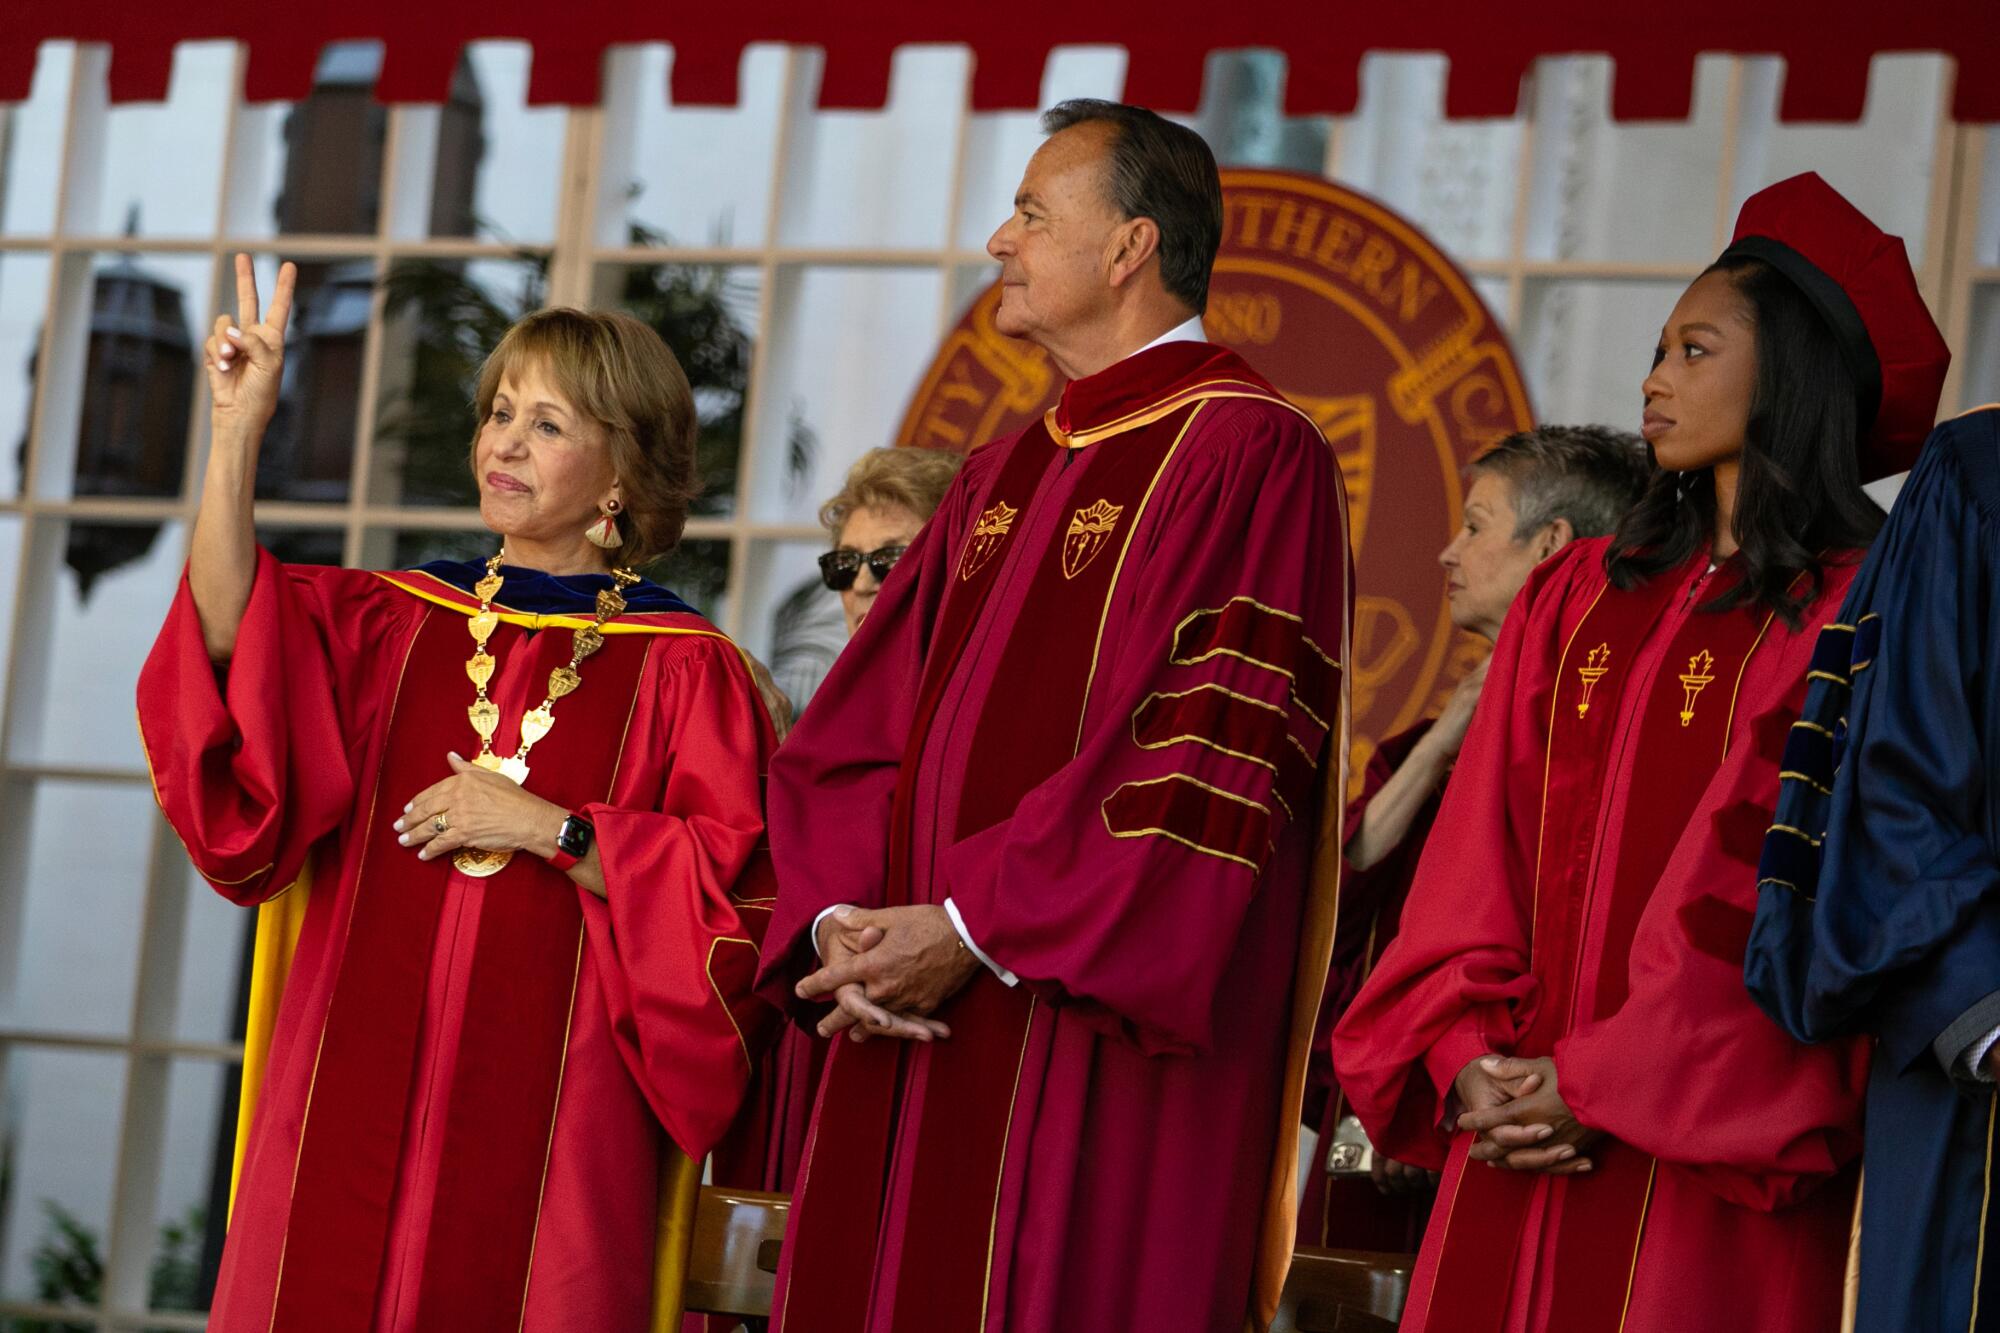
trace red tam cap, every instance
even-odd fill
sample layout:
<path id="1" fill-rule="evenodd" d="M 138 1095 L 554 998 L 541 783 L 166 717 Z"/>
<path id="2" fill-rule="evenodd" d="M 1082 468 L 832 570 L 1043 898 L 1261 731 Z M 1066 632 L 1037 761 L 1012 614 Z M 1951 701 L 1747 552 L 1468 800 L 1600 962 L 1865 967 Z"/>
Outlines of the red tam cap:
<path id="1" fill-rule="evenodd" d="M 1885 233 L 1815 173 L 1804 173 L 1770 186 L 1745 201 L 1725 258 L 1753 258 L 1769 264 L 1803 292 L 1833 332 L 1859 391 L 1858 416 L 1862 480 L 1867 481 L 1908 469 L 1934 425 L 1950 353 L 1921 296 L 1901 238 Z"/>

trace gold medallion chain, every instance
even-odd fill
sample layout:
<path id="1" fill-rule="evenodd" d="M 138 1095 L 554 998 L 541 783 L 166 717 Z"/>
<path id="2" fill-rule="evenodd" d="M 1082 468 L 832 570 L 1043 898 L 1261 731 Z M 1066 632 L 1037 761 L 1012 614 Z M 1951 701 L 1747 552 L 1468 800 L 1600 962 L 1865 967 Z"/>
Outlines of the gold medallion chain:
<path id="1" fill-rule="evenodd" d="M 473 591 L 480 600 L 480 611 L 469 619 L 468 629 L 477 646 L 465 669 L 475 688 L 475 700 L 467 709 L 469 722 L 480 738 L 480 749 L 471 762 L 524 786 L 530 770 L 527 761 L 530 751 L 554 729 L 554 704 L 580 687 L 580 665 L 604 645 L 603 629 L 626 609 L 624 590 L 640 580 L 637 575 L 623 568 L 610 571 L 614 586 L 597 592 L 594 624 L 574 631 L 570 661 L 551 670 L 542 703 L 522 714 L 516 753 L 503 759 L 491 746 L 500 721 L 499 707 L 488 698 L 487 688 L 496 668 L 496 660 L 487 650 L 487 642 L 501 619 L 491 606 L 505 582 L 500 572 L 504 550 L 487 560 L 486 575 L 475 584 Z M 486 878 L 510 862 L 513 851 L 465 848 L 454 854 L 454 866 L 469 876 Z"/>

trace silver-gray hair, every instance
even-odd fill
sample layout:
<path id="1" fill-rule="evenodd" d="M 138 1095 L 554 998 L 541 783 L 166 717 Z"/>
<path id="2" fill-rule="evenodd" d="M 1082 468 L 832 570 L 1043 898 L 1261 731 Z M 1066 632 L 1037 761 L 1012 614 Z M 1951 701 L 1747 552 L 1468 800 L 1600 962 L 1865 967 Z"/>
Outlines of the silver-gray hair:
<path id="1" fill-rule="evenodd" d="M 1470 470 L 1503 477 L 1512 487 L 1516 521 L 1514 539 L 1523 542 L 1557 519 L 1567 519 L 1577 539 L 1610 534 L 1639 496 L 1653 471 L 1642 442 L 1635 434 L 1600 425 L 1547 425 L 1510 435 L 1471 463 Z"/>

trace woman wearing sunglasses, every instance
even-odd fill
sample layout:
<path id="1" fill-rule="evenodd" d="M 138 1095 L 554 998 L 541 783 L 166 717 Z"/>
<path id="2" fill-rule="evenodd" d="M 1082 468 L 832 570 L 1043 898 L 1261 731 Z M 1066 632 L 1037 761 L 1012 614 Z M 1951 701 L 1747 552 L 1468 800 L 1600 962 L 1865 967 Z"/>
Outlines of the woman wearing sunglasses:
<path id="1" fill-rule="evenodd" d="M 941 502 L 964 460 L 959 454 L 926 448 L 878 448 L 865 453 L 850 470 L 839 493 L 822 506 L 819 517 L 831 536 L 833 548 L 818 558 L 825 586 L 840 594 L 850 638 L 860 627 L 890 571 Z M 787 1023 L 779 1042 L 760 1060 L 755 1083 L 734 1127 L 713 1155 L 713 1180 L 721 1186 L 790 1192 L 793 1188 L 828 1043 L 807 1029 Z M 717 1317 L 708 1323 L 718 1333 L 738 1321 Z"/>
<path id="2" fill-rule="evenodd" d="M 832 536 L 835 548 L 818 558 L 822 577 L 828 587 L 840 594 L 850 637 L 858 631 L 889 572 L 939 504 L 964 459 L 959 454 L 924 448 L 883 448 L 864 453 L 849 472 L 842 490 L 820 509 L 820 520 Z"/>

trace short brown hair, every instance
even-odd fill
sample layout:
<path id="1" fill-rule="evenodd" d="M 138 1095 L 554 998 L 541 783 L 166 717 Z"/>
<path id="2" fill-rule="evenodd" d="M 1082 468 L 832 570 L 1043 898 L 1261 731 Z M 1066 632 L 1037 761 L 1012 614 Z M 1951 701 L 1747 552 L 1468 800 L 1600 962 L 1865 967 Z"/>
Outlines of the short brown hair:
<path id="1" fill-rule="evenodd" d="M 1211 149 L 1198 133 L 1139 106 L 1080 97 L 1060 103 L 1043 114 L 1040 127 L 1050 135 L 1078 125 L 1100 123 L 1111 126 L 1112 136 L 1107 184 L 1110 200 L 1127 220 L 1147 217 L 1158 226 L 1161 279 L 1166 290 L 1198 314 L 1205 313 L 1211 273 L 1223 233 L 1224 209 L 1218 169 Z"/>
<path id="2" fill-rule="evenodd" d="M 926 521 L 936 511 L 964 460 L 961 455 L 945 450 L 919 447 L 877 448 L 864 453 L 849 470 L 841 491 L 820 508 L 819 518 L 836 542 L 850 515 L 859 507 L 900 506 Z"/>
<path id="3" fill-rule="evenodd" d="M 503 377 L 531 363 L 544 369 L 561 395 L 604 431 L 624 504 L 617 521 L 624 544 L 611 554 L 614 567 L 638 568 L 674 548 L 681 538 L 689 504 L 699 491 L 695 449 L 697 421 L 692 390 L 682 367 L 654 329 L 627 314 L 558 307 L 533 313 L 513 324 L 481 368 L 475 404 L 478 424 L 484 426 Z"/>

